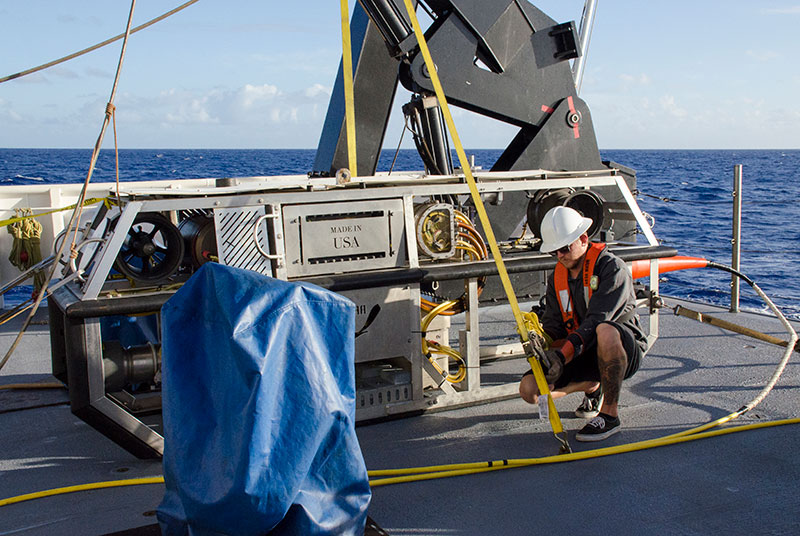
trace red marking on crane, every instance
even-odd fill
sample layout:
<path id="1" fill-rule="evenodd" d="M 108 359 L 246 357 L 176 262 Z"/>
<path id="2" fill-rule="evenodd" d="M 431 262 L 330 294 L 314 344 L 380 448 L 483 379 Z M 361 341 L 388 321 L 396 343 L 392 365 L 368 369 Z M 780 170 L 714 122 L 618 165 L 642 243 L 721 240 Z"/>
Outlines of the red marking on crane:
<path id="1" fill-rule="evenodd" d="M 576 112 L 572 96 L 569 96 L 567 100 L 568 100 L 568 104 L 569 108 L 571 114 L 575 114 Z M 576 139 L 580 138 L 579 126 L 577 123 L 573 125 L 574 138 Z"/>
<path id="2" fill-rule="evenodd" d="M 554 108 L 544 105 L 542 105 L 541 108 L 542 111 L 546 113 L 551 114 L 555 111 Z"/>

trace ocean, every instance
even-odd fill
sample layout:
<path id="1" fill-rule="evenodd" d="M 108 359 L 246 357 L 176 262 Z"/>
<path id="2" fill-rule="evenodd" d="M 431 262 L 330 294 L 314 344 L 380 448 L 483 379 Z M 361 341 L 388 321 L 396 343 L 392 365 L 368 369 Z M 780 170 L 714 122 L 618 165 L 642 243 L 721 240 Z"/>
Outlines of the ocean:
<path id="1" fill-rule="evenodd" d="M 731 263 L 733 169 L 736 164 L 743 164 L 741 271 L 757 283 L 788 317 L 800 320 L 800 290 L 794 271 L 800 268 L 800 212 L 797 201 L 800 196 L 800 150 L 603 150 L 602 158 L 637 170 L 637 200 L 642 210 L 652 217 L 654 233 L 662 244 L 676 248 L 680 255 L 697 256 L 726 265 Z M 311 169 L 315 150 L 173 150 L 120 150 L 120 177 L 122 181 L 291 174 L 305 173 Z M 75 149 L 0 149 L 0 184 L 39 184 L 83 182 L 92 151 Z M 661 294 L 728 307 L 730 303 L 730 275 L 719 270 L 701 269 L 662 274 Z M 114 158 L 112 150 L 102 150 L 92 179 L 97 182 L 114 181 Z M 767 312 L 767 305 L 742 281 L 740 306 L 743 310 Z M 415 150 L 400 150 L 394 169 L 406 170 L 422 169 L 422 164 Z M 501 150 L 469 150 L 477 164 L 488 170 L 500 154 Z M 394 156 L 394 150 L 385 150 L 380 158 L 379 170 L 388 171 Z"/>

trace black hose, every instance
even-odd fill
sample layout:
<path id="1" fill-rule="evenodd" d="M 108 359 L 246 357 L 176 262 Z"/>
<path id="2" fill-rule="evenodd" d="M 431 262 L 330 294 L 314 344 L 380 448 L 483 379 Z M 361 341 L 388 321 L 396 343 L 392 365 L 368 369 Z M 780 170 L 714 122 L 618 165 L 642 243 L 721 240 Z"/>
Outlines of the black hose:
<path id="1" fill-rule="evenodd" d="M 747 282 L 753 288 L 755 285 L 754 281 L 749 278 L 742 273 L 736 270 L 731 267 L 714 262 L 708 261 L 707 267 L 714 268 L 733 274 Z"/>

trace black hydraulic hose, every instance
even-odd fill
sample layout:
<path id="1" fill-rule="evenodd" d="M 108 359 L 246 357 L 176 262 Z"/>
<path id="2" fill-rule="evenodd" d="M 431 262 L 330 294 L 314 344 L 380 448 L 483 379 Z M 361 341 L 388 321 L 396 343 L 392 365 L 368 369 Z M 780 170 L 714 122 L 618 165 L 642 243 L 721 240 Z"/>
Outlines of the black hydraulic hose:
<path id="1" fill-rule="evenodd" d="M 752 287 L 756 286 L 753 280 L 752 280 L 742 273 L 738 271 L 731 267 L 714 262 L 708 261 L 707 267 L 712 268 L 718 269 L 735 275 L 746 282 Z"/>

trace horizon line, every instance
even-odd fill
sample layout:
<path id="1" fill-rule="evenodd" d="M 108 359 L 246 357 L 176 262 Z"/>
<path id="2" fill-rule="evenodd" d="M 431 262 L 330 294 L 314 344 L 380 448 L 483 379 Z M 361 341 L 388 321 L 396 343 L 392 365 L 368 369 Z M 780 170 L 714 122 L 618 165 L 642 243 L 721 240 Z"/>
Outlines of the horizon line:
<path id="1" fill-rule="evenodd" d="M 286 151 L 316 151 L 318 148 L 273 148 L 267 147 L 251 148 L 197 147 L 127 147 L 118 149 L 122 151 L 136 150 L 171 151 L 222 151 L 226 150 L 235 151 L 258 151 L 263 150 Z M 800 147 L 796 148 L 600 148 L 599 152 L 606 151 L 799 151 Z M 0 150 L 81 150 L 92 151 L 93 147 L 0 147 Z M 468 151 L 502 151 L 506 148 L 464 148 Z M 418 151 L 414 148 L 401 148 L 400 151 Z M 397 148 L 382 148 L 381 151 L 395 151 Z M 114 151 L 114 148 L 101 148 L 101 151 Z"/>

